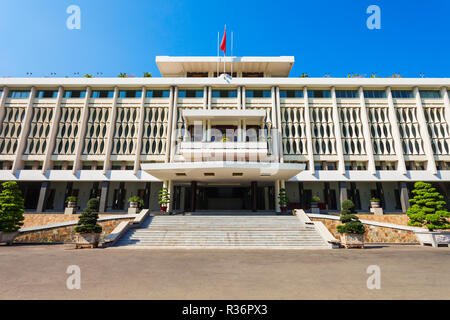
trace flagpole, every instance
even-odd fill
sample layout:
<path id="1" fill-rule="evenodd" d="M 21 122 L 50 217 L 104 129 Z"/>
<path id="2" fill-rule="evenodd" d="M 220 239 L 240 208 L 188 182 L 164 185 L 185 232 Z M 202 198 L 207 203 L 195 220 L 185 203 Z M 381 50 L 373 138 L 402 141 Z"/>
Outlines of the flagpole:
<path id="1" fill-rule="evenodd" d="M 224 52 L 224 74 L 226 74 L 226 50 Z M 226 24 L 225 26 L 225 35 L 226 33 Z M 226 42 L 226 37 L 225 40 Z M 226 44 L 225 47 L 226 48 Z"/>
<path id="2" fill-rule="evenodd" d="M 231 77 L 233 77 L 233 30 L 231 33 L 231 58 L 232 56 L 231 65 Z"/>
<path id="3" fill-rule="evenodd" d="M 219 75 L 219 68 L 220 62 L 219 47 L 220 32 L 218 32 L 217 45 L 217 58 L 218 56 L 217 65 L 217 78 Z"/>

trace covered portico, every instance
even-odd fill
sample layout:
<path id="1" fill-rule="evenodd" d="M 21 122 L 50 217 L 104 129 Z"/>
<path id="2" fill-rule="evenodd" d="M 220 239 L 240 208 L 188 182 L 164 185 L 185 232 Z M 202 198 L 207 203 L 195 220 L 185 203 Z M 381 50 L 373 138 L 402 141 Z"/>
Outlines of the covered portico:
<path id="1" fill-rule="evenodd" d="M 275 211 L 280 211 L 278 200 L 279 190 L 284 187 L 285 181 L 295 176 L 305 169 L 305 164 L 224 161 L 205 161 L 201 162 L 144 163 L 141 164 L 142 170 L 161 180 L 168 189 L 171 195 L 177 195 L 176 200 L 172 196 L 169 210 L 173 209 L 175 201 L 188 204 L 190 211 L 195 211 L 199 208 L 208 210 L 208 206 L 200 205 L 198 196 L 201 192 L 204 197 L 208 197 L 208 188 L 210 188 L 209 195 L 216 194 L 219 202 L 220 198 L 226 204 L 228 193 L 229 201 L 229 210 L 258 210 L 258 201 L 262 199 L 267 202 L 263 207 L 268 208 L 269 193 L 271 193 Z M 188 190 L 183 196 L 175 193 L 175 187 L 181 186 Z M 232 200 L 233 196 L 238 197 L 244 201 L 241 206 Z M 221 190 L 220 194 L 212 192 L 213 188 Z M 220 204 L 209 199 L 209 203 L 220 206 Z M 269 192 L 269 188 L 273 188 L 273 192 Z M 262 192 L 263 196 L 258 197 Z"/>

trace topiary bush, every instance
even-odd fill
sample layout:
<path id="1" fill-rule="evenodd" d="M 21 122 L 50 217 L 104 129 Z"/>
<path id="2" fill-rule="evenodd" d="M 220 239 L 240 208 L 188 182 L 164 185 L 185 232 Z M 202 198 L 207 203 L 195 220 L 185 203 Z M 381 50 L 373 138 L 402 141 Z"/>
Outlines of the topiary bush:
<path id="1" fill-rule="evenodd" d="M 24 212 L 24 201 L 17 183 L 14 181 L 10 181 L 2 183 L 2 190 L 0 193 L 0 231 L 2 232 L 9 233 L 18 231 L 23 224 L 24 218 L 23 214 Z"/>
<path id="2" fill-rule="evenodd" d="M 344 200 L 341 204 L 341 214 L 340 221 L 344 224 L 337 226 L 337 232 L 341 233 L 364 234 L 366 230 L 364 226 L 360 221 L 358 217 L 354 213 L 353 215 L 354 209 L 354 205 L 353 201 L 349 200 Z"/>
<path id="3" fill-rule="evenodd" d="M 96 197 L 88 201 L 87 206 L 80 215 L 78 223 L 75 229 L 76 233 L 102 233 L 102 227 L 97 224 L 98 217 L 99 201 Z"/>
<path id="4" fill-rule="evenodd" d="M 450 217 L 450 213 L 445 209 L 446 203 L 443 196 L 429 183 L 421 182 L 416 182 L 412 191 L 414 198 L 409 200 L 412 205 L 407 211 L 407 215 L 410 220 L 407 225 L 414 226 L 426 226 L 430 231 L 438 229 L 450 229 L 450 224 L 447 218 Z"/>
<path id="5" fill-rule="evenodd" d="M 286 189 L 282 188 L 281 188 L 279 192 L 279 197 L 278 195 L 279 200 L 279 204 L 281 207 L 285 207 L 288 206 L 289 202 L 289 199 L 286 192 Z"/>

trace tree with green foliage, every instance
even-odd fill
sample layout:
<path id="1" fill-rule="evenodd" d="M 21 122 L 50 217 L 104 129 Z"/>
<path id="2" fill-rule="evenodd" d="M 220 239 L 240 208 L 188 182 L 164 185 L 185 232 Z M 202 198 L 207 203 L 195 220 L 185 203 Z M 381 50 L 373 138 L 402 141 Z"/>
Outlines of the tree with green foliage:
<path id="1" fill-rule="evenodd" d="M 426 226 L 431 231 L 437 229 L 450 229 L 450 224 L 447 218 L 450 217 L 450 213 L 445 209 L 446 205 L 444 198 L 430 183 L 420 182 L 416 182 L 412 191 L 414 198 L 409 200 L 412 205 L 407 211 L 407 214 L 410 220 L 407 225 L 414 226 Z"/>
<path id="2" fill-rule="evenodd" d="M 23 214 L 24 212 L 24 200 L 22 196 L 19 188 L 17 182 L 13 181 L 10 181 L 2 183 L 2 190 L 0 193 L 0 231 L 2 232 L 9 233 L 18 231 L 23 224 L 24 218 Z"/>
<path id="3" fill-rule="evenodd" d="M 349 200 L 344 200 L 341 204 L 341 214 L 340 221 L 344 224 L 337 226 L 337 230 L 339 233 L 362 234 L 366 232 L 364 225 L 360 221 L 358 217 L 354 213 L 354 205 L 353 201 Z"/>
<path id="4" fill-rule="evenodd" d="M 75 229 L 76 233 L 102 233 L 102 227 L 97 224 L 98 217 L 99 201 L 96 197 L 88 201 L 87 206 L 80 215 L 78 223 Z"/>
<path id="5" fill-rule="evenodd" d="M 148 72 L 144 72 L 143 75 L 144 78 L 147 78 L 152 77 L 152 74 Z"/>
<path id="6" fill-rule="evenodd" d="M 287 195 L 286 190 L 285 188 L 281 188 L 279 192 L 279 197 L 278 195 L 279 201 L 280 208 L 281 207 L 287 207 L 289 203 L 289 199 Z"/>

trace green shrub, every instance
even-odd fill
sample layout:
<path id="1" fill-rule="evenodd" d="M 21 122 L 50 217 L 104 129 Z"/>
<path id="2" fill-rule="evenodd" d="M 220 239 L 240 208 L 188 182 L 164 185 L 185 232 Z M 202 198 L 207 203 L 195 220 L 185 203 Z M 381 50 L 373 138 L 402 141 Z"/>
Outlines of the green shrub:
<path id="1" fill-rule="evenodd" d="M 11 181 L 2 183 L 2 190 L 0 193 L 0 231 L 8 233 L 18 231 L 23 224 L 24 216 L 23 217 L 24 209 L 24 200 L 22 196 L 21 197 L 21 192 L 16 182 L 14 181 Z"/>
<path id="2" fill-rule="evenodd" d="M 165 187 L 160 190 L 158 195 L 159 201 L 158 203 L 162 206 L 167 206 L 168 203 L 170 203 L 170 195 L 168 191 L 168 188 Z"/>
<path id="3" fill-rule="evenodd" d="M 286 189 L 282 188 L 279 192 L 279 205 L 282 207 L 286 207 L 288 205 L 289 201 L 289 199 L 286 193 Z"/>
<path id="4" fill-rule="evenodd" d="M 320 202 L 320 197 L 316 196 L 312 196 L 311 201 L 312 202 Z"/>
<path id="5" fill-rule="evenodd" d="M 99 201 L 97 198 L 94 198 L 89 200 L 86 207 L 81 214 L 79 218 L 78 225 L 75 229 L 76 232 L 81 233 L 102 233 L 102 227 L 97 224 L 98 217 Z"/>
<path id="6" fill-rule="evenodd" d="M 131 196 L 128 200 L 128 202 L 136 202 L 140 205 L 138 206 L 142 206 L 144 205 L 144 201 L 138 196 Z"/>
<path id="7" fill-rule="evenodd" d="M 372 202 L 380 202 L 380 199 L 375 197 L 373 197 L 369 200 Z"/>
<path id="8" fill-rule="evenodd" d="M 75 196 L 68 196 L 66 199 L 65 203 L 66 201 L 66 203 L 71 202 L 77 202 L 78 200 L 79 199 Z"/>
<path id="9" fill-rule="evenodd" d="M 431 231 L 437 229 L 450 229 L 450 223 L 446 218 L 450 217 L 450 213 L 445 209 L 446 203 L 443 196 L 429 183 L 421 182 L 416 182 L 412 191 L 414 198 L 409 200 L 413 205 L 407 210 L 407 214 L 410 220 L 407 225 L 414 226 L 426 226 Z"/>
<path id="10" fill-rule="evenodd" d="M 353 201 L 349 200 L 344 200 L 341 204 L 341 214 L 340 221 L 344 224 L 337 226 L 337 231 L 340 233 L 344 233 L 363 234 L 365 233 L 365 229 L 364 225 L 360 222 L 359 218 L 354 214 L 351 213 L 354 212 L 354 205 Z"/>

